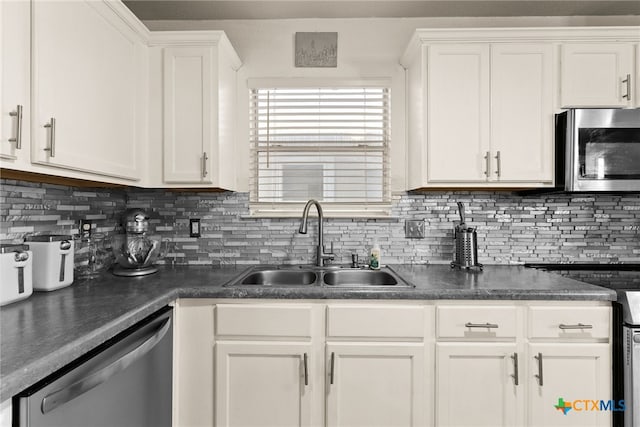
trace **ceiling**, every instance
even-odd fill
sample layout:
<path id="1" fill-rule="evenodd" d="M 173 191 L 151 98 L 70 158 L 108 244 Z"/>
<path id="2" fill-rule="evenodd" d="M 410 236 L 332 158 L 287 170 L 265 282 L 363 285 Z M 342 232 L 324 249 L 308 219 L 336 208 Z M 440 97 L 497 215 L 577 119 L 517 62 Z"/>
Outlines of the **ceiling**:
<path id="1" fill-rule="evenodd" d="M 283 19 L 310 18 L 425 17 L 484 17 L 539 16 L 617 16 L 640 15 L 640 1 L 595 0 L 410 0 L 217 0 L 124 0 L 124 2 L 140 20 L 218 20 L 241 19 Z"/>

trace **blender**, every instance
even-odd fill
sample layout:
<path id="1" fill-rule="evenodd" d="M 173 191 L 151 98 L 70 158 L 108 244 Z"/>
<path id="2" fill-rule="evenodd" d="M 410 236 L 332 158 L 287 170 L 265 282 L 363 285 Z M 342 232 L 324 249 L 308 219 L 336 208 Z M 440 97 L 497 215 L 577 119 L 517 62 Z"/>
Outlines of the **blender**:
<path id="1" fill-rule="evenodd" d="M 153 264 L 159 256 L 159 242 L 146 236 L 149 225 L 149 216 L 144 210 L 135 208 L 126 210 L 122 219 L 122 224 L 126 232 L 114 246 L 114 251 L 116 259 L 116 264 L 113 270 L 113 275 L 131 277 L 149 275 L 157 272 L 158 268 Z"/>

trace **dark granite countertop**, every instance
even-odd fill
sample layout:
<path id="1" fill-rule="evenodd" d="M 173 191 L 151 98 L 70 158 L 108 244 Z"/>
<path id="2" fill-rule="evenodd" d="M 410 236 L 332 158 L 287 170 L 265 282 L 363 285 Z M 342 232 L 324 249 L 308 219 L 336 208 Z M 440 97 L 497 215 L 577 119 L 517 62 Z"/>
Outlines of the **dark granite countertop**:
<path id="1" fill-rule="evenodd" d="M 0 308 L 0 402 L 7 399 L 74 360 L 177 298 L 267 298 L 290 299 L 409 299 L 422 300 L 445 299 L 580 300 L 614 301 L 617 295 L 613 291 L 544 272 L 517 266 L 486 266 L 483 272 L 453 270 L 447 265 L 392 266 L 395 271 L 416 287 L 390 290 L 317 287 L 222 287 L 244 271 L 246 267 L 217 269 L 201 266 L 162 268 L 160 272 L 150 276 L 135 278 L 116 277 L 108 273 L 96 279 L 82 282 L 78 281 L 69 287 L 48 293 L 35 293 L 29 299 Z"/>

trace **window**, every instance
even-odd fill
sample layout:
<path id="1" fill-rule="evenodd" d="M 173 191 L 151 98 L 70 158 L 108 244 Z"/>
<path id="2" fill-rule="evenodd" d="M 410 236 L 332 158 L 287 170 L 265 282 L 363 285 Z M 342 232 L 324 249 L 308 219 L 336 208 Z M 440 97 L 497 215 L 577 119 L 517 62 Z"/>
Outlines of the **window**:
<path id="1" fill-rule="evenodd" d="M 311 198 L 321 202 L 325 211 L 332 215 L 367 216 L 388 215 L 390 207 L 389 172 L 389 88 L 382 86 L 354 85 L 333 87 L 257 87 L 250 90 L 250 128 L 251 160 L 250 202 L 252 214 L 283 216 L 300 213 L 303 204 Z"/>

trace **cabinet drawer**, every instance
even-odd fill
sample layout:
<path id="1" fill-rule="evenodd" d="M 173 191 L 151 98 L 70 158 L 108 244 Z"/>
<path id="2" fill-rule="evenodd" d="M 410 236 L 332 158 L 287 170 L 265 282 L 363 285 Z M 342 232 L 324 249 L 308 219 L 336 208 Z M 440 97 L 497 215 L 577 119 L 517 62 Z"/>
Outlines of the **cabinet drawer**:
<path id="1" fill-rule="evenodd" d="M 610 307 L 584 307 L 562 306 L 547 307 L 541 306 L 534 306 L 529 308 L 528 334 L 530 338 L 555 338 L 608 339 L 610 335 L 610 321 L 611 311 Z"/>
<path id="2" fill-rule="evenodd" d="M 332 337 L 356 337 L 423 338 L 425 329 L 424 307 L 395 305 L 391 306 L 336 305 L 328 305 L 327 310 L 327 336 Z"/>
<path id="3" fill-rule="evenodd" d="M 471 306 L 446 306 L 437 308 L 437 334 L 438 338 L 469 338 L 474 339 L 515 338 L 517 334 L 517 308 L 506 306 L 485 306 L 481 307 Z"/>
<path id="4" fill-rule="evenodd" d="M 216 335 L 248 336 L 289 337 L 311 337 L 312 321 L 312 309 L 310 305 L 284 305 L 244 304 L 240 305 L 226 304 L 216 305 Z"/>

